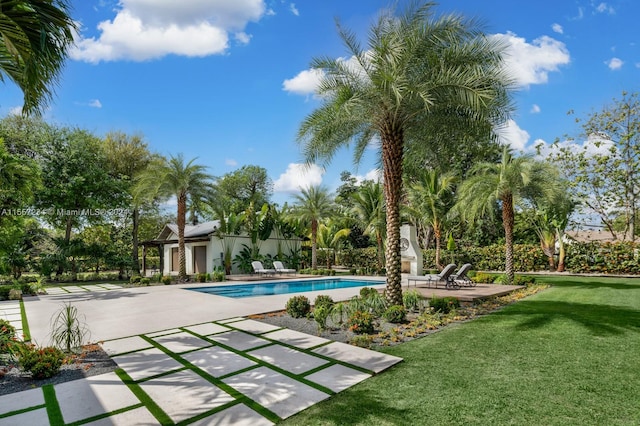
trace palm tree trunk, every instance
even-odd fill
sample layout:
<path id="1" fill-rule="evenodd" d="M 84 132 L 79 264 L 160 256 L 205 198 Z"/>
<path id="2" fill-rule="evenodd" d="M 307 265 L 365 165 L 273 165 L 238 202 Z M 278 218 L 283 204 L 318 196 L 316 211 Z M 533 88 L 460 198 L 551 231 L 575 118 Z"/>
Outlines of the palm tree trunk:
<path id="1" fill-rule="evenodd" d="M 133 271 L 135 275 L 140 275 L 140 266 L 138 254 L 139 249 L 138 244 L 138 238 L 139 216 L 139 208 L 134 208 L 132 218 L 132 255 Z"/>
<path id="2" fill-rule="evenodd" d="M 381 234 L 378 232 L 376 232 L 377 249 L 378 261 L 378 265 L 381 270 L 385 265 L 384 264 L 384 259 L 383 240 Z"/>
<path id="3" fill-rule="evenodd" d="M 556 271 L 559 272 L 564 272 L 565 266 L 565 249 L 564 242 L 562 239 L 562 235 L 558 231 L 557 236 L 559 246 L 559 250 L 558 263 Z"/>
<path id="4" fill-rule="evenodd" d="M 177 202 L 177 208 L 178 244 L 179 266 L 179 280 L 184 282 L 187 278 L 186 267 L 186 260 L 185 247 L 184 234 L 186 222 L 186 194 L 179 194 Z"/>
<path id="5" fill-rule="evenodd" d="M 402 193 L 403 132 L 391 124 L 381 133 L 384 182 L 384 190 L 387 213 L 386 218 L 387 227 L 386 272 L 387 279 L 386 290 L 386 297 L 391 305 L 402 305 L 401 259 L 400 252 L 400 204 Z"/>
<path id="6" fill-rule="evenodd" d="M 505 264 L 506 284 L 511 284 L 514 280 L 513 248 L 514 211 L 512 193 L 502 197 L 502 213 L 503 225 L 505 232 Z"/>
<path id="7" fill-rule="evenodd" d="M 311 223 L 311 241 L 312 245 L 311 264 L 311 269 L 317 269 L 317 236 L 318 224 L 317 220 L 313 219 Z"/>
<path id="8" fill-rule="evenodd" d="M 436 267 L 439 271 L 443 269 L 441 263 L 441 232 L 439 228 L 434 227 L 435 249 L 435 259 Z"/>

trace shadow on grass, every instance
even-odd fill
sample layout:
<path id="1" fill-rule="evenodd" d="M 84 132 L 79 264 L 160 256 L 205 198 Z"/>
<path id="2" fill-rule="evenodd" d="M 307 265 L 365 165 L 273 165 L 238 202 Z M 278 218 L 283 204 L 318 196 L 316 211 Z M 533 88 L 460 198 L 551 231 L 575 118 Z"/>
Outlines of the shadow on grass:
<path id="1" fill-rule="evenodd" d="M 640 333 L 640 311 L 625 307 L 596 304 L 586 304 L 556 301 L 537 301 L 521 301 L 512 309 L 505 309 L 498 312 L 496 316 L 521 316 L 525 318 L 517 327 L 523 330 L 535 329 L 543 327 L 558 319 L 575 321 L 580 324 L 596 335 L 620 335 L 626 330 Z"/>
<path id="2" fill-rule="evenodd" d="M 627 281 L 623 278 L 610 278 L 594 277 L 591 279 L 588 277 L 582 277 L 579 279 L 571 279 L 571 277 L 550 277 L 548 278 L 536 277 L 536 282 L 543 283 L 550 283 L 552 286 L 561 288 L 568 287 L 574 287 L 588 289 L 592 289 L 607 288 L 621 290 L 640 290 L 640 282 L 636 279 L 631 279 Z"/>
<path id="3" fill-rule="evenodd" d="M 386 424 L 407 424 L 407 418 L 412 416 L 407 416 L 407 410 L 397 408 L 389 405 L 387 400 L 380 398 L 376 398 L 375 394 L 368 390 L 349 390 L 349 392 L 340 394 L 341 398 L 333 398 L 307 410 L 303 418 L 309 419 L 311 414 L 315 424 L 345 425 L 366 424 L 378 424 L 384 422 Z M 294 425 L 303 424 L 294 416 L 284 421 L 286 425 Z"/>

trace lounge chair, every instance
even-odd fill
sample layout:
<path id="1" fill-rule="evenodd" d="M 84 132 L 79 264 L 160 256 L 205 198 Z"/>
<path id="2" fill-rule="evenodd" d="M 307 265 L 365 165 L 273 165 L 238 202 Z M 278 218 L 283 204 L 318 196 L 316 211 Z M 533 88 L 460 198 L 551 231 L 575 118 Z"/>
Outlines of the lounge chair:
<path id="1" fill-rule="evenodd" d="M 262 275 L 272 275 L 276 273 L 276 269 L 265 269 L 261 262 L 259 261 L 252 261 L 252 265 L 254 272 L 254 273 Z"/>
<path id="2" fill-rule="evenodd" d="M 451 275 L 451 280 L 456 284 L 460 286 L 469 287 L 475 286 L 477 284 L 467 276 L 467 272 L 471 269 L 471 264 L 467 263 L 462 266 L 456 273 Z"/>
<path id="3" fill-rule="evenodd" d="M 447 265 L 439 274 L 433 274 L 421 276 L 408 276 L 408 284 L 409 286 L 412 280 L 417 287 L 418 282 L 425 282 L 430 287 L 432 283 L 435 284 L 436 289 L 439 283 L 444 283 L 447 289 L 455 288 L 459 288 L 459 285 L 455 284 L 451 279 L 451 275 L 452 275 L 456 267 L 456 265 L 452 263 Z"/>
<path id="4" fill-rule="evenodd" d="M 291 273 L 295 274 L 297 270 L 293 269 L 285 268 L 282 262 L 280 261 L 273 261 L 273 265 L 275 269 L 276 272 L 280 274 L 287 273 Z"/>

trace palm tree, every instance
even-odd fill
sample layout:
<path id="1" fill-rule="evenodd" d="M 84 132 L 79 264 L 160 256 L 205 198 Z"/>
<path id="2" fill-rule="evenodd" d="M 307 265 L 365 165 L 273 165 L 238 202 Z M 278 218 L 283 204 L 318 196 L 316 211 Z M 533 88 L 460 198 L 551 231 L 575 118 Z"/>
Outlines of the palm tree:
<path id="1" fill-rule="evenodd" d="M 317 269 L 317 237 L 319 221 L 330 216 L 334 209 L 334 205 L 329 194 L 328 189 L 322 186 L 311 186 L 306 189 L 301 189 L 301 194 L 296 194 L 294 197 L 296 201 L 295 211 L 297 216 L 309 224 L 311 231 L 312 257 L 312 261 L 311 265 L 312 269 Z"/>
<path id="2" fill-rule="evenodd" d="M 384 267 L 384 239 L 386 236 L 386 212 L 384 202 L 384 196 L 383 185 L 378 182 L 365 181 L 351 197 L 353 204 L 353 210 L 365 235 L 374 235 L 376 239 L 379 269 Z"/>
<path id="3" fill-rule="evenodd" d="M 543 196 L 550 197 L 556 191 L 557 175 L 549 164 L 534 160 L 531 156 L 525 155 L 514 157 L 511 149 L 505 145 L 500 163 L 481 162 L 475 165 L 470 171 L 470 177 L 462 183 L 458 189 L 458 205 L 463 212 L 463 216 L 469 218 L 476 218 L 494 211 L 495 204 L 499 203 L 501 207 L 503 226 L 505 233 L 505 271 L 508 283 L 513 282 L 514 275 L 513 254 L 513 233 L 515 216 L 514 205 L 521 199 L 527 199 L 534 200 Z"/>
<path id="4" fill-rule="evenodd" d="M 144 172 L 137 176 L 134 198 L 137 194 L 147 193 L 157 197 L 167 199 L 174 195 L 177 200 L 178 253 L 179 257 L 179 280 L 187 280 L 184 235 L 186 222 L 187 204 L 188 200 L 197 202 L 207 197 L 212 188 L 213 176 L 207 174 L 205 166 L 194 164 L 195 158 L 186 163 L 181 153 L 168 159 L 162 157 L 155 159 Z"/>
<path id="5" fill-rule="evenodd" d="M 510 80 L 505 76 L 501 52 L 504 46 L 484 36 L 476 22 L 456 15 L 433 18 L 432 3 L 418 7 L 410 7 L 402 17 L 384 12 L 370 30 L 366 49 L 361 47 L 354 34 L 338 25 L 339 34 L 348 50 L 350 60 L 326 58 L 315 59 L 311 66 L 324 72 L 318 90 L 322 105 L 305 118 L 298 132 L 298 138 L 308 163 L 329 162 L 338 149 L 352 143 L 355 147 L 355 162 L 359 161 L 368 146 L 374 142 L 380 147 L 387 217 L 387 244 L 386 248 L 387 296 L 391 304 L 402 304 L 400 248 L 400 203 L 403 196 L 403 152 L 412 145 L 429 144 L 423 136 L 427 124 L 435 129 L 438 124 L 463 123 L 469 128 L 478 128 L 478 123 L 490 131 L 488 124 L 502 122 L 508 114 Z M 456 117 L 456 120 L 440 120 L 444 116 Z"/>
<path id="6" fill-rule="evenodd" d="M 332 264 L 334 264 L 336 259 L 336 252 L 344 240 L 349 236 L 350 228 L 341 227 L 337 221 L 330 219 L 323 223 L 319 223 L 317 238 L 317 244 L 319 247 L 327 250 L 326 257 L 326 265 L 327 269 L 331 269 Z"/>
<path id="7" fill-rule="evenodd" d="M 23 114 L 39 113 L 52 98 L 53 92 L 51 86 L 57 83 L 70 47 L 73 43 L 73 35 L 77 30 L 77 26 L 68 14 L 68 4 L 66 0 L 0 0 L 0 81 L 6 76 L 19 86 L 24 95 Z"/>
<path id="8" fill-rule="evenodd" d="M 440 262 L 441 242 L 443 230 L 443 223 L 447 214 L 453 205 L 453 188 L 457 179 L 456 176 L 450 173 L 441 174 L 434 170 L 429 170 L 419 176 L 419 180 L 409 185 L 407 193 L 409 201 L 407 209 L 414 218 L 425 223 L 433 229 L 436 249 L 435 256 L 436 267 L 442 270 L 442 266 Z"/>

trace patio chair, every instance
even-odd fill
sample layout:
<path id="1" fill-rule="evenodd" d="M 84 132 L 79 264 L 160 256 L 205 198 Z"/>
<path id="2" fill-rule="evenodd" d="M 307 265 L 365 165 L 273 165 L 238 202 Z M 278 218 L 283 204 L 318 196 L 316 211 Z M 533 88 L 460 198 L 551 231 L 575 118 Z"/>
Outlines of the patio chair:
<path id="1" fill-rule="evenodd" d="M 262 275 L 273 275 L 276 273 L 276 269 L 265 269 L 261 262 L 259 261 L 252 261 L 252 265 L 254 272 L 254 273 Z"/>
<path id="2" fill-rule="evenodd" d="M 432 283 L 435 284 L 436 289 L 439 283 L 444 283 L 447 289 L 459 288 L 459 285 L 455 283 L 451 280 L 451 276 L 456 268 L 456 265 L 452 263 L 447 265 L 439 274 L 432 274 L 421 276 L 408 276 L 408 287 L 412 280 L 417 287 L 418 282 L 425 282 L 430 287 Z"/>
<path id="3" fill-rule="evenodd" d="M 471 269 L 471 264 L 467 263 L 462 266 L 456 273 L 451 275 L 451 280 L 456 284 L 460 286 L 469 287 L 475 286 L 477 284 L 467 276 L 467 272 Z"/>
<path id="4" fill-rule="evenodd" d="M 273 265 L 275 269 L 276 272 L 280 274 L 287 273 L 291 273 L 295 274 L 297 270 L 293 269 L 285 268 L 282 262 L 280 261 L 273 261 Z"/>

